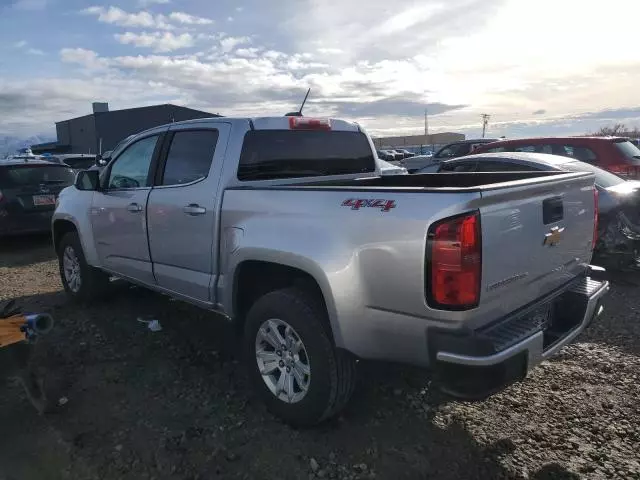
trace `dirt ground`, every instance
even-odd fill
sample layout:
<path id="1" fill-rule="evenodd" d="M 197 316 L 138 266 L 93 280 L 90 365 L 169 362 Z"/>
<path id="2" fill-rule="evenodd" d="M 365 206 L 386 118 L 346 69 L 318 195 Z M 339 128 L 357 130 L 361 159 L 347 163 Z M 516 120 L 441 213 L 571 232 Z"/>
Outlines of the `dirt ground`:
<path id="1" fill-rule="evenodd" d="M 607 301 L 605 314 L 575 344 L 565 348 L 557 358 L 543 364 L 528 379 L 481 403 L 454 402 L 433 391 L 426 372 L 400 366 L 361 363 L 361 381 L 355 396 L 342 417 L 312 430 L 294 430 L 273 418 L 251 394 L 225 323 L 207 313 L 142 289 L 123 286 L 107 301 L 85 309 L 67 303 L 59 280 L 56 262 L 46 237 L 0 241 L 0 300 L 15 298 L 26 311 L 50 311 L 58 322 L 53 332 L 36 345 L 35 364 L 47 371 L 47 389 L 57 405 L 53 412 L 38 416 L 15 381 L 0 382 L 0 480 L 97 479 L 296 479 L 319 478 L 360 479 L 458 479 L 531 478 L 535 479 L 624 478 L 640 479 L 640 284 L 629 278 L 617 280 Z M 150 332 L 137 318 L 160 320 L 163 331 Z"/>

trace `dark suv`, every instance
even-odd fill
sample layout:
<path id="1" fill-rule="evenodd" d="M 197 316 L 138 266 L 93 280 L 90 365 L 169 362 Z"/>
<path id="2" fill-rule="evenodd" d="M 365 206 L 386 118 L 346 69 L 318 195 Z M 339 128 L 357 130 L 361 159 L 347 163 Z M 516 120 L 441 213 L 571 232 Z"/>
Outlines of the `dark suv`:
<path id="1" fill-rule="evenodd" d="M 628 178 L 640 178 L 640 149 L 626 138 L 618 137 L 554 137 L 550 138 L 533 138 L 501 141 L 478 147 L 473 153 L 527 152 L 544 153 L 565 156 L 588 163 Z"/>
<path id="2" fill-rule="evenodd" d="M 18 234 L 47 232 L 51 231 L 51 218 L 55 209 L 56 199 L 62 189 L 73 184 L 75 177 L 73 170 L 69 166 L 56 163 L 36 160 L 9 160 L 0 162 L 0 236 Z"/>
<path id="3" fill-rule="evenodd" d="M 497 141 L 499 139 L 485 138 L 473 139 L 463 140 L 445 145 L 436 152 L 433 156 L 434 161 L 438 162 L 449 159 L 455 158 L 473 153 L 475 153 L 478 148 L 490 143 Z"/>

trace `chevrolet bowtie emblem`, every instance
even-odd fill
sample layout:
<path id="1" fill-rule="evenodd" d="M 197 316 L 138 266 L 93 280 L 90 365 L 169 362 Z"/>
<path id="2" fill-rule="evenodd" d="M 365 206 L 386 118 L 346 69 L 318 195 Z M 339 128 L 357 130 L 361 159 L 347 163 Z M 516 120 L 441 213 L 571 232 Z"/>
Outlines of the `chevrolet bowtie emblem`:
<path id="1" fill-rule="evenodd" d="M 554 246 L 560 242 L 562 238 L 562 234 L 566 228 L 563 227 L 561 228 L 557 226 L 556 227 L 552 227 L 549 233 L 545 234 L 545 238 L 543 244 L 543 245 Z"/>

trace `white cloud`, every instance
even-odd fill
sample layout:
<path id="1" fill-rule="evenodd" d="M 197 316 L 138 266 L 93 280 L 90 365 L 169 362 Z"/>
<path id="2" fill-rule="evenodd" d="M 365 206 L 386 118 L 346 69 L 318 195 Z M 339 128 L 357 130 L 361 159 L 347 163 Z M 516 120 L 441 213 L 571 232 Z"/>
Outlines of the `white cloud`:
<path id="1" fill-rule="evenodd" d="M 121 44 L 130 44 L 140 48 L 150 48 L 157 52 L 169 52 L 184 48 L 192 47 L 194 44 L 194 38 L 188 33 L 184 33 L 179 35 L 175 35 L 170 32 L 155 32 L 149 33 L 145 32 L 138 34 L 131 32 L 127 32 L 123 34 L 116 34 L 115 37 Z"/>
<path id="2" fill-rule="evenodd" d="M 164 29 L 168 30 L 173 28 L 166 20 L 163 15 L 154 15 L 146 11 L 141 11 L 134 13 L 127 12 L 117 7 L 111 6 L 107 9 L 100 6 L 92 6 L 81 11 L 86 14 L 97 15 L 100 22 L 112 24 L 124 27 L 132 27 L 145 28 Z"/>
<path id="3" fill-rule="evenodd" d="M 18 49 L 26 47 L 28 43 L 26 40 L 21 40 L 19 41 L 14 43 L 13 46 L 13 47 Z"/>
<path id="4" fill-rule="evenodd" d="M 41 56 L 45 54 L 44 51 L 41 50 L 36 48 L 28 48 L 26 52 L 31 55 L 34 55 Z"/>
<path id="5" fill-rule="evenodd" d="M 60 51 L 60 56 L 62 61 L 68 63 L 74 63 L 79 64 L 90 70 L 97 70 L 106 68 L 108 63 L 106 59 L 100 58 L 96 52 L 91 50 L 80 48 L 65 48 Z"/>
<path id="6" fill-rule="evenodd" d="M 233 50 L 238 45 L 250 43 L 251 39 L 245 36 L 240 37 L 226 37 L 220 40 L 220 44 L 223 52 L 229 52 Z"/>
<path id="7" fill-rule="evenodd" d="M 183 12 L 173 12 L 168 15 L 170 20 L 181 24 L 190 25 L 208 25 L 213 23 L 213 20 L 207 18 L 194 16 Z"/>
<path id="8" fill-rule="evenodd" d="M 322 54 L 339 54 L 343 53 L 343 49 L 338 48 L 319 47 L 318 49 L 317 47 L 317 51 Z"/>
<path id="9" fill-rule="evenodd" d="M 228 22 L 232 22 L 234 21 L 234 17 L 230 16 L 228 16 L 227 19 Z"/>
<path id="10" fill-rule="evenodd" d="M 171 0 L 138 0 L 138 5 L 143 8 L 148 7 L 155 4 L 161 5 L 163 4 L 167 4 L 171 3 Z"/>
<path id="11" fill-rule="evenodd" d="M 259 52 L 260 52 L 260 49 L 253 47 L 249 47 L 251 48 L 242 48 L 238 49 L 234 52 L 236 56 L 246 58 L 253 58 L 257 57 Z"/>

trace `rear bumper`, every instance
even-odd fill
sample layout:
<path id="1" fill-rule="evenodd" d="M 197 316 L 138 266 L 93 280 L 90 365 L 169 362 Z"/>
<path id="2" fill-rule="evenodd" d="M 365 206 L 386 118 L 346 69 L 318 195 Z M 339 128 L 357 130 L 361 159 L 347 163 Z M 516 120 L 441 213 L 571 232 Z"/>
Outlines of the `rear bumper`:
<path id="1" fill-rule="evenodd" d="M 2 215 L 0 211 L 0 236 L 18 235 L 22 234 L 37 233 L 46 233 L 51 231 L 51 222 L 54 210 L 49 211 L 18 214 L 14 213 Z"/>
<path id="2" fill-rule="evenodd" d="M 511 317 L 477 331 L 455 336 L 450 333 L 432 332 L 429 337 L 432 364 L 443 389 L 456 396 L 464 398 L 483 398 L 526 376 L 527 372 L 571 342 L 603 311 L 602 299 L 609 290 L 609 282 L 586 277 L 559 294 L 546 299 Z M 546 317 L 535 312 L 548 312 Z M 539 318 L 546 318 L 545 323 L 540 323 Z"/>

